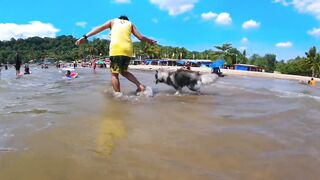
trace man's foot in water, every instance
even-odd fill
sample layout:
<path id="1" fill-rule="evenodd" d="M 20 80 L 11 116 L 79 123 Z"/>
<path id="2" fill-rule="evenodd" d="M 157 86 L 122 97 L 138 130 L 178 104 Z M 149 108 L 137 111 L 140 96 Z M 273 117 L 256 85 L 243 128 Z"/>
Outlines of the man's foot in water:
<path id="1" fill-rule="evenodd" d="M 140 84 L 138 90 L 137 88 L 137 92 L 141 92 L 145 91 L 145 87 L 146 88 L 144 85 Z"/>
<path id="2" fill-rule="evenodd" d="M 145 91 L 146 89 L 146 87 L 144 85 L 140 84 L 138 89 L 136 90 L 136 94 L 139 95 Z"/>

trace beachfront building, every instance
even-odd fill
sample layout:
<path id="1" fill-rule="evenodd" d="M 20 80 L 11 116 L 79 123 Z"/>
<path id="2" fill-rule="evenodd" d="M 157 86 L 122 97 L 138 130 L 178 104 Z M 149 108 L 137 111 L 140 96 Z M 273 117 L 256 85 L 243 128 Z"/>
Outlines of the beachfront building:
<path id="1" fill-rule="evenodd" d="M 234 65 L 235 69 L 235 70 L 248 71 L 261 71 L 261 68 L 257 67 L 259 66 L 244 64 L 236 64 Z"/>
<path id="2" fill-rule="evenodd" d="M 139 59 L 136 59 L 132 60 L 130 64 L 135 65 L 161 65 L 159 64 L 160 60 L 154 59 L 144 59 L 146 60 Z"/>
<path id="3" fill-rule="evenodd" d="M 188 62 L 190 63 L 192 67 L 199 67 L 204 66 L 209 67 L 212 62 L 211 60 L 198 60 L 180 59 L 150 59 L 142 60 L 136 59 L 132 61 L 131 64 L 136 65 L 153 65 L 170 66 L 183 66 Z"/>
<path id="4" fill-rule="evenodd" d="M 181 60 L 177 61 L 177 66 L 183 66 L 187 63 L 185 62 L 189 62 L 192 67 L 199 67 L 204 66 L 209 67 L 212 62 L 211 60 L 194 60 L 184 59 L 186 60 Z"/>

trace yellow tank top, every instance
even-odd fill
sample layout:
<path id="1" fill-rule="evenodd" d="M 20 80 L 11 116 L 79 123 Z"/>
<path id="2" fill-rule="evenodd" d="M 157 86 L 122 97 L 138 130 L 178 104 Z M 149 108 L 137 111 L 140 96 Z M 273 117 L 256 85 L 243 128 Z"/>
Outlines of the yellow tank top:
<path id="1" fill-rule="evenodd" d="M 110 33 L 110 40 L 111 38 L 110 47 L 110 56 L 125 56 L 132 57 L 133 51 L 133 47 L 131 38 L 132 28 L 132 24 L 130 21 L 118 19 L 114 19 L 112 25 Z"/>
<path id="2" fill-rule="evenodd" d="M 316 81 L 314 80 L 310 80 L 310 86 L 315 86 L 316 85 Z"/>

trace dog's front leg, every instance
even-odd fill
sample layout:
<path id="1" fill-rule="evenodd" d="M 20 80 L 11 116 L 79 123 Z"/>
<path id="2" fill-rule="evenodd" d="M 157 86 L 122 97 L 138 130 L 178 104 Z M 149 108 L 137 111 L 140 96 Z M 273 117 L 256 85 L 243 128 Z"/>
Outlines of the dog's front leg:
<path id="1" fill-rule="evenodd" d="M 182 88 L 178 88 L 180 89 L 177 89 L 176 93 L 173 95 L 177 95 L 175 96 L 181 95 L 182 91 Z"/>

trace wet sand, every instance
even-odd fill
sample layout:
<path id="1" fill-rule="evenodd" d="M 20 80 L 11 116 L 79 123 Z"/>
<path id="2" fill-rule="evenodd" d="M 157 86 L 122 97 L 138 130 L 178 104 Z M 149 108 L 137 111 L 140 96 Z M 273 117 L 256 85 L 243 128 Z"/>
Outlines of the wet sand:
<path id="1" fill-rule="evenodd" d="M 126 95 L 119 99 L 112 97 L 112 90 L 110 86 L 110 76 L 108 70 L 98 69 L 96 73 L 89 69 L 78 69 L 80 78 L 73 80 L 63 80 L 61 72 L 53 68 L 48 70 L 33 70 L 34 74 L 17 80 L 2 72 L 0 82 L 1 103 L 0 108 L 0 179 L 29 179 L 38 180 L 75 179 L 79 180 L 96 179 L 248 179 L 318 179 L 320 163 L 320 137 L 319 104 L 320 96 L 319 89 L 301 85 L 294 81 L 248 77 L 227 76 L 218 80 L 215 84 L 203 88 L 200 96 L 184 88 L 182 96 L 174 96 L 174 89 L 162 84 L 154 85 L 154 72 L 133 70 L 134 74 L 145 84 L 152 87 L 154 91 L 154 98 L 138 97 L 134 95 L 135 87 L 126 80 L 121 78 L 122 91 Z"/>

